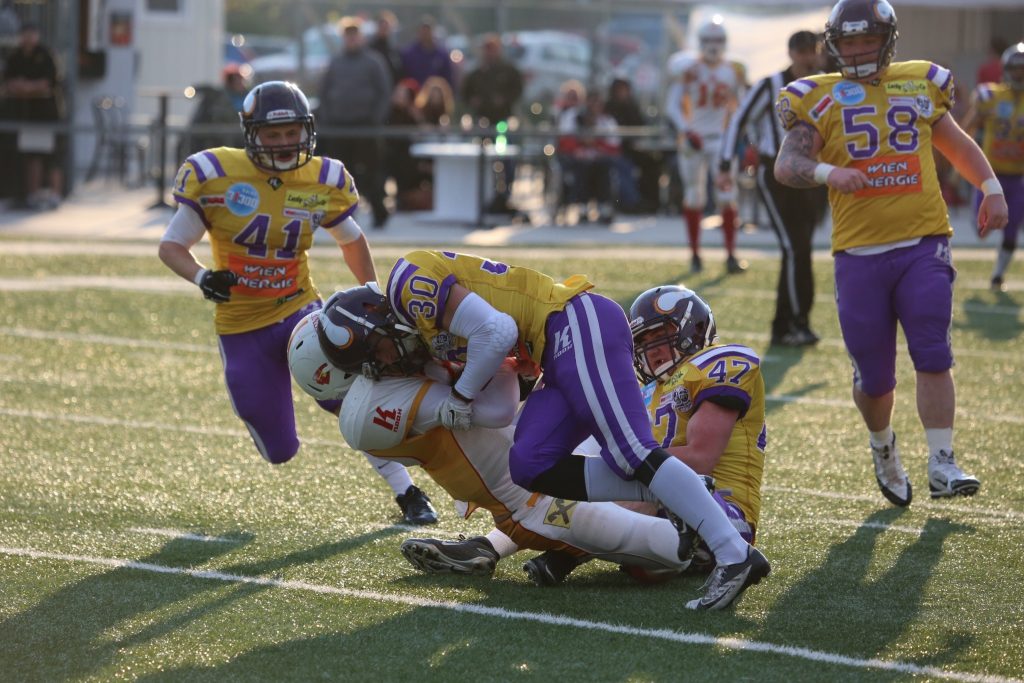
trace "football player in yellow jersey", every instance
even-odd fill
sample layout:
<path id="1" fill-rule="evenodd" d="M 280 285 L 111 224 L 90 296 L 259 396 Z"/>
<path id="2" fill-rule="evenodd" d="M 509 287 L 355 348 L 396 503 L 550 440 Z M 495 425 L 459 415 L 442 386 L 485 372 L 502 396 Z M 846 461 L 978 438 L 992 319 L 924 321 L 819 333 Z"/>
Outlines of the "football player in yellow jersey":
<path id="1" fill-rule="evenodd" d="M 978 217 L 979 234 L 1006 226 L 1007 208 L 1002 189 L 982 151 L 948 113 L 954 92 L 950 71 L 928 61 L 891 63 L 898 34 L 895 10 L 886 0 L 841 0 L 833 7 L 825 28 L 825 46 L 840 66 L 840 72 L 799 79 L 782 89 L 776 106 L 781 125 L 787 130 L 774 169 L 778 182 L 798 188 L 827 184 L 832 211 L 837 310 L 845 344 L 853 365 L 853 398 L 868 428 L 877 481 L 884 496 L 898 507 L 911 503 L 912 487 L 900 460 L 891 424 L 894 401 L 897 320 L 903 328 L 917 377 L 917 406 L 929 449 L 928 472 L 931 497 L 976 494 L 981 483 L 957 467 L 953 451 L 955 401 L 950 334 L 954 272 L 948 238 L 952 231 L 938 185 L 932 153 L 933 144 L 966 179 L 984 192 Z"/>
<path id="2" fill-rule="evenodd" d="M 712 476 L 716 486 L 714 496 L 744 538 L 754 543 L 760 515 L 760 492 L 767 439 L 765 419 L 765 392 L 759 356 L 747 346 L 718 343 L 716 324 L 710 307 L 690 289 L 674 285 L 664 285 L 647 290 L 634 301 L 629 312 L 634 343 L 634 361 L 637 373 L 645 384 L 644 395 L 655 438 L 671 454 L 679 458 L 699 474 Z"/>
<path id="3" fill-rule="evenodd" d="M 697 530 L 719 560 L 703 597 L 686 603 L 690 609 L 722 609 L 771 571 L 767 559 L 742 538 L 705 488 L 704 481 L 681 461 L 672 457 L 655 441 L 632 366 L 632 339 L 624 312 L 614 300 L 592 293 L 586 277 L 574 276 L 561 284 L 537 271 L 452 252 L 413 251 L 398 261 L 390 273 L 384 301 L 371 308 L 387 307 L 390 317 L 385 323 L 366 319 L 366 306 L 327 306 L 323 311 L 321 344 L 329 360 L 343 370 L 380 374 L 383 368 L 409 360 L 408 335 L 416 334 L 435 358 L 466 363 L 458 380 L 437 407 L 439 423 L 450 429 L 465 430 L 473 425 L 473 400 L 510 355 L 523 365 L 543 371 L 544 386 L 529 393 L 521 413 L 509 457 L 511 480 L 528 490 L 575 501 L 645 500 L 652 492 L 679 522 Z M 573 449 L 590 435 L 601 444 L 601 458 L 576 456 Z"/>
<path id="4" fill-rule="evenodd" d="M 1024 42 L 1008 47 L 1002 54 L 1003 84 L 983 83 L 978 85 L 973 96 L 971 109 L 964 120 L 964 128 L 971 132 L 978 127 L 981 131 L 981 146 L 993 168 L 1004 192 L 1008 206 L 1008 219 L 991 279 L 992 288 L 1001 292 L 1004 288 L 1004 276 L 1017 244 L 1018 231 L 1024 218 Z M 984 194 L 979 193 L 976 202 L 979 209 Z"/>
<path id="5" fill-rule="evenodd" d="M 315 156 L 316 129 L 306 96 L 294 84 L 277 81 L 257 85 L 246 96 L 240 116 L 246 148 L 214 148 L 191 155 L 179 169 L 172 191 L 179 205 L 159 246 L 159 257 L 174 273 L 195 284 L 216 304 L 215 321 L 228 391 L 235 412 L 246 425 L 260 454 L 273 465 L 289 461 L 299 450 L 286 355 L 288 338 L 299 319 L 322 304 L 309 273 L 307 255 L 316 229 L 322 227 L 334 237 L 351 272 L 361 283 L 377 279 L 367 240 L 353 217 L 359 198 L 352 178 L 338 160 Z M 408 522 L 433 523 L 437 519 L 425 496 L 415 487 L 404 468 L 370 459 L 395 490 Z M 209 269 L 200 264 L 191 250 L 208 232 L 215 263 Z M 330 411 L 335 402 L 326 400 L 320 404 Z"/>

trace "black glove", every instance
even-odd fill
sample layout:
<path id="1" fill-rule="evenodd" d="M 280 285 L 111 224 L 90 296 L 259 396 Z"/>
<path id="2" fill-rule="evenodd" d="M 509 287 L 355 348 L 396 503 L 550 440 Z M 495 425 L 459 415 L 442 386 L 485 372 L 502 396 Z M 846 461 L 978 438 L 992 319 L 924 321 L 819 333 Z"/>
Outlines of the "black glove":
<path id="1" fill-rule="evenodd" d="M 237 283 L 237 275 L 233 272 L 229 270 L 206 270 L 199 282 L 199 286 L 202 291 L 205 298 L 218 303 L 224 303 L 229 301 L 231 296 L 230 288 Z"/>

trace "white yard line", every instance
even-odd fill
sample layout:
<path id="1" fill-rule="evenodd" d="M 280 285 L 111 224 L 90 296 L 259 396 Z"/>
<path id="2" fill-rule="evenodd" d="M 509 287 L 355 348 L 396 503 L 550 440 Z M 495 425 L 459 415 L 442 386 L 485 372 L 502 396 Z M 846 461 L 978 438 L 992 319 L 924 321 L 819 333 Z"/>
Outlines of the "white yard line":
<path id="1" fill-rule="evenodd" d="M 9 336 L 52 341 L 60 340 L 90 343 L 95 343 L 135 348 L 220 354 L 215 344 L 193 344 L 165 341 L 145 340 L 103 335 L 63 332 L 51 330 L 40 330 L 17 327 L 0 327 L 0 336 Z"/>
<path id="2" fill-rule="evenodd" d="M 47 552 L 28 548 L 0 547 L 0 554 L 34 559 L 91 564 L 116 569 L 125 569 L 169 575 L 186 576 L 197 579 L 252 585 L 414 607 L 446 610 L 450 612 L 622 635 L 692 645 L 707 646 L 745 652 L 754 652 L 796 658 L 824 664 L 895 672 L 957 681 L 985 683 L 1019 683 L 1019 679 L 993 675 L 953 671 L 894 660 L 856 658 L 829 652 L 738 638 L 724 638 L 703 634 L 660 629 L 650 629 L 536 612 L 520 611 L 481 605 L 429 599 L 407 594 L 387 593 L 263 577 L 233 574 L 218 571 L 176 567 L 121 559 Z"/>
<path id="3" fill-rule="evenodd" d="M 150 429 L 164 431 L 173 431 L 211 436 L 219 436 L 248 439 L 252 437 L 247 430 L 174 424 L 131 420 L 92 415 L 82 415 L 62 414 L 0 407 L 0 415 L 47 421 L 52 420 L 60 420 L 84 424 L 127 427 L 134 430 L 143 429 Z M 311 439 L 302 439 L 302 444 L 307 445 L 340 447 L 345 444 L 339 440 Z"/>
<path id="4" fill-rule="evenodd" d="M 134 430 L 149 429 L 238 438 L 250 438 L 248 432 L 244 430 L 193 426 L 129 420 L 89 415 L 71 415 L 0 407 L 0 415 L 48 421 L 53 420 L 60 420 L 85 424 L 128 427 Z M 914 507 L 955 512 L 959 514 L 973 514 L 999 518 L 1024 519 L 1024 513 L 1005 509 L 992 510 L 953 503 L 944 503 L 927 499 L 914 503 Z M 767 485 L 763 485 L 762 490 L 769 493 L 774 492 L 861 502 L 881 503 L 880 495 L 853 494 Z M 344 445 L 343 441 L 327 439 L 302 439 L 302 445 L 315 446 L 339 447 Z M 422 527 L 410 527 L 410 530 L 422 529 Z"/>
<path id="5" fill-rule="evenodd" d="M 1013 510 L 980 508 L 973 505 L 965 504 L 965 501 L 945 503 L 933 499 L 921 497 L 916 497 L 912 508 L 940 512 L 955 512 L 959 515 L 977 515 L 995 518 L 1016 519 L 1024 520 L 1024 513 Z M 877 504 L 882 504 L 883 500 L 880 492 L 875 495 L 859 494 L 850 494 L 838 492 L 769 485 L 762 485 L 762 491 L 769 493 L 780 493 L 816 497 L 855 502 L 865 502 Z"/>
<path id="6" fill-rule="evenodd" d="M 243 542 L 239 539 L 236 539 L 199 534 L 172 529 L 150 528 L 144 528 L 132 527 L 127 531 L 140 534 L 160 536 L 180 540 L 190 540 L 199 542 L 214 543 L 224 543 L 235 544 Z"/>

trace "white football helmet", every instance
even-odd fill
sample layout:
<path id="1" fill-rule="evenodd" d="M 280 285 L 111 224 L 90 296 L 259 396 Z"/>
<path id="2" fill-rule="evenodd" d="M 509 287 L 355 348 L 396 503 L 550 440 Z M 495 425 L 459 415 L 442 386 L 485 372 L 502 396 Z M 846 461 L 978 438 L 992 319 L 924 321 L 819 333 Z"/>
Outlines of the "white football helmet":
<path id="1" fill-rule="evenodd" d="M 316 328 L 320 324 L 318 311 L 314 311 L 303 317 L 293 330 L 289 341 L 287 354 L 289 370 L 298 385 L 308 394 L 318 400 L 343 400 L 358 375 L 344 372 L 330 363 L 321 349 Z"/>
<path id="2" fill-rule="evenodd" d="M 698 48 L 702 58 L 708 63 L 717 63 L 724 58 L 727 37 L 722 16 L 717 14 L 701 25 L 697 32 Z"/>

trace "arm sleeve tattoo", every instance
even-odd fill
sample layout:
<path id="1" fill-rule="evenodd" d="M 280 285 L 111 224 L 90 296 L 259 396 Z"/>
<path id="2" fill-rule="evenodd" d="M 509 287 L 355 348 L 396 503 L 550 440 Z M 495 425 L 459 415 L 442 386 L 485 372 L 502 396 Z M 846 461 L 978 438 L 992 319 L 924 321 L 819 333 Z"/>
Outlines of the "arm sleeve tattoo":
<path id="1" fill-rule="evenodd" d="M 814 178 L 814 172 L 818 163 L 812 155 L 816 156 L 815 145 L 815 139 L 816 131 L 808 125 L 799 123 L 790 129 L 784 138 L 775 163 L 775 176 L 780 183 L 797 188 L 809 188 L 821 185 Z"/>

